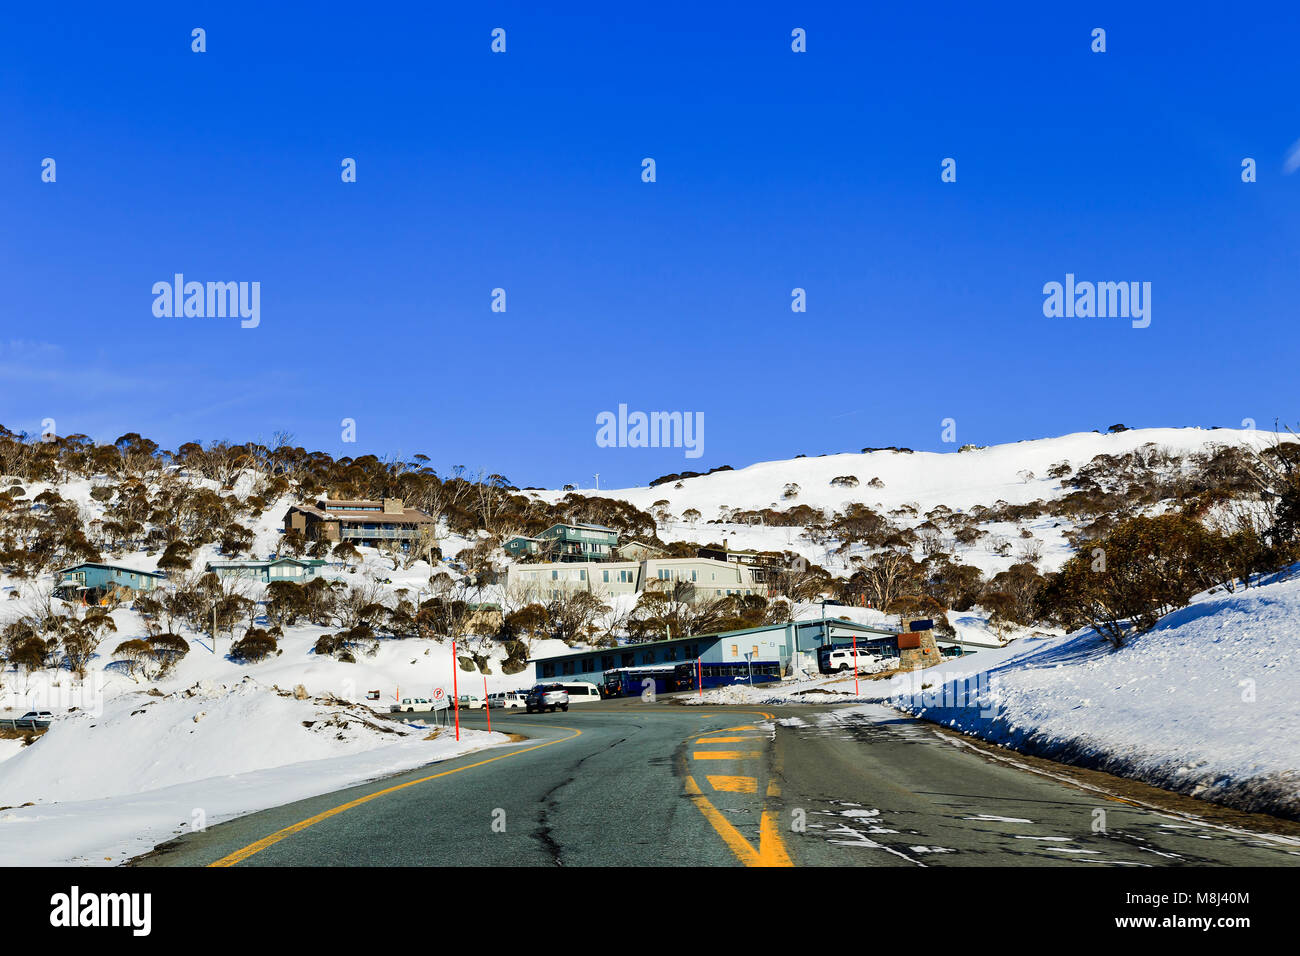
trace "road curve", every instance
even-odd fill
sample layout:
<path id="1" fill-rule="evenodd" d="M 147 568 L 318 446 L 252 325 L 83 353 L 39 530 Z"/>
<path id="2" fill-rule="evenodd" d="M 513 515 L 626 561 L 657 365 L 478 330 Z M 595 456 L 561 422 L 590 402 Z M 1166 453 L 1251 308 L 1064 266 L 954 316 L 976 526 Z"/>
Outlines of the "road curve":
<path id="1" fill-rule="evenodd" d="M 605 702 L 554 714 L 495 713 L 493 729 L 528 735 L 530 739 L 246 816 L 165 844 L 135 863 L 144 866 L 430 866 L 859 865 L 908 867 L 982 865 L 1038 866 L 1300 865 L 1300 837 L 1253 832 L 1126 802 L 989 756 L 920 721 L 877 707 L 859 715 L 819 707 L 706 708 L 634 701 Z M 485 725 L 478 715 L 463 720 L 472 727 Z"/>

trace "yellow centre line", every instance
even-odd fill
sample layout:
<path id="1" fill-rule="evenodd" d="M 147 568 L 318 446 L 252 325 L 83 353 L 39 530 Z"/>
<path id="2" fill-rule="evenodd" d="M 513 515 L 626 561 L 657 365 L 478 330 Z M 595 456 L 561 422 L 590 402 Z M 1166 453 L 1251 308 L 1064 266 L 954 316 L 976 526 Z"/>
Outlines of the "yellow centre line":
<path id="1" fill-rule="evenodd" d="M 729 750 L 725 751 L 696 751 L 692 753 L 692 758 L 696 760 L 740 760 L 757 758 L 761 756 L 761 751 L 740 751 Z"/>
<path id="2" fill-rule="evenodd" d="M 756 849 L 707 797 L 694 779 L 682 766 L 686 793 L 726 845 L 742 864 L 748 867 L 790 867 L 795 866 L 782 839 L 776 813 L 764 807 L 760 813 L 759 841 Z M 757 777 L 706 775 L 706 780 L 717 792 L 757 793 Z M 697 751 L 692 753 L 693 759 L 725 759 L 739 756 L 739 751 Z M 743 732 L 752 736 L 755 728 L 749 725 L 708 731 L 695 735 L 696 744 L 708 742 L 702 736 L 709 733 Z M 768 782 L 766 797 L 778 797 L 781 790 L 775 780 Z M 754 712 L 766 720 L 775 719 L 772 713 Z M 744 752 L 758 757 L 762 752 Z"/>
<path id="3" fill-rule="evenodd" d="M 706 775 L 706 779 L 715 791 L 753 794 L 757 792 L 757 781 L 756 777 L 716 775 Z"/>
<path id="4" fill-rule="evenodd" d="M 582 734 L 582 730 L 558 725 L 545 725 L 573 732 L 570 736 L 519 749 L 468 765 L 417 779 L 374 792 L 327 810 L 275 832 L 208 865 L 210 867 L 231 867 L 293 835 L 307 829 L 315 824 L 382 796 L 425 782 L 454 774 L 573 739 Z M 545 726 L 533 724 L 523 726 Z"/>

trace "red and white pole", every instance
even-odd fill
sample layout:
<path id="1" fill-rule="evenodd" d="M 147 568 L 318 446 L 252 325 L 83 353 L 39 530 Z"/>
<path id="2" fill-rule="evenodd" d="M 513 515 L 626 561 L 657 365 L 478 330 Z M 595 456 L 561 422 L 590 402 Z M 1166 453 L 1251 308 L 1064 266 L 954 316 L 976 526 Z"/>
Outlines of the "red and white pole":
<path id="1" fill-rule="evenodd" d="M 456 740 L 459 741 L 459 715 L 458 692 L 457 667 L 456 642 L 454 638 L 452 644 L 453 690 L 453 706 L 455 713 L 455 728 Z"/>
<path id="2" fill-rule="evenodd" d="M 702 698 L 702 659 L 697 658 L 697 684 L 699 693 L 698 695 L 701 700 Z"/>
<path id="3" fill-rule="evenodd" d="M 488 732 L 491 732 L 490 714 L 490 702 L 488 696 L 486 677 L 485 673 L 483 676 L 484 686 L 484 707 L 487 720 L 487 728 Z"/>

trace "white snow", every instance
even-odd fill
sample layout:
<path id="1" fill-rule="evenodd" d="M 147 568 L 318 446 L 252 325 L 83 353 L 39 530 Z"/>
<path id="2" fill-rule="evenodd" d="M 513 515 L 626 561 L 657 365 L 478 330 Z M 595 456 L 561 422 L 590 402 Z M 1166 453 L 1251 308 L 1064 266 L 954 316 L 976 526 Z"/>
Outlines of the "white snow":
<path id="1" fill-rule="evenodd" d="M 880 694 L 898 708 L 1008 747 L 1135 778 L 1165 788 L 1249 810 L 1300 817 L 1300 680 L 1300 577 L 1235 592 L 1198 595 L 1190 606 L 1167 615 L 1156 628 L 1116 651 L 1090 632 L 1019 643 L 1009 652 L 982 653 L 913 675 L 896 676 Z"/>
<path id="2" fill-rule="evenodd" d="M 196 825 L 209 826 L 238 815 L 296 800 L 509 741 L 504 734 L 462 729 L 459 743 L 451 731 L 420 727 L 379 718 L 366 708 L 318 700 L 300 700 L 249 679 L 228 686 L 209 681 L 159 698 L 142 693 L 118 695 L 107 701 L 102 714 L 78 713 L 56 720 L 46 736 L 0 765 L 0 852 L 0 866 L 120 862 Z"/>
<path id="3" fill-rule="evenodd" d="M 944 453 L 880 451 L 828 455 L 762 463 L 682 480 L 649 487 L 592 490 L 582 489 L 580 494 L 621 499 L 645 511 L 661 500 L 674 518 L 657 532 L 664 541 L 719 542 L 726 537 L 729 548 L 795 552 L 839 575 L 850 570 L 843 556 L 835 552 L 836 542 L 820 546 L 803 537 L 804 528 L 775 527 L 718 521 L 721 508 L 786 510 L 799 504 L 834 511 L 859 501 L 884 514 L 910 504 L 917 508 L 916 518 L 894 517 L 905 528 L 922 523 L 925 513 L 942 504 L 958 512 L 1000 501 L 1019 504 L 1062 497 L 1069 489 L 1044 475 L 1051 466 L 1065 460 L 1076 471 L 1099 454 L 1122 455 L 1149 444 L 1181 456 L 1216 445 L 1260 448 L 1278 439 L 1274 433 L 1248 429 L 1150 428 L 1107 434 L 1088 432 Z M 1048 518 L 1025 523 L 1043 546 L 1042 569 L 1055 570 L 1073 553 L 1063 535 L 1071 523 Z M 961 550 L 958 557 L 989 575 L 1005 569 L 1017 558 L 996 556 L 980 544 Z M 1015 539 L 1016 525 L 985 525 L 989 531 Z M 858 487 L 832 486 L 830 481 L 839 476 L 857 477 Z M 564 492 L 533 492 L 547 502 L 560 499 Z M 693 525 L 682 517 L 691 508 L 702 515 Z M 797 484 L 798 496 L 784 499 L 785 488 Z M 869 487 L 872 478 L 880 478 L 884 487 Z"/>

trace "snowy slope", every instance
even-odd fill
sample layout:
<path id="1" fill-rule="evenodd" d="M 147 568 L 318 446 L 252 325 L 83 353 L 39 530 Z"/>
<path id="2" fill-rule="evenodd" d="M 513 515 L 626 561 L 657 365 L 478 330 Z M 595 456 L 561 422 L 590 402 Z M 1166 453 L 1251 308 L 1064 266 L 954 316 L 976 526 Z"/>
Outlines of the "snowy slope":
<path id="1" fill-rule="evenodd" d="M 1116 651 L 1089 632 L 1043 640 L 1018 642 L 1016 653 L 1002 664 L 981 654 L 967 660 L 976 664 L 990 662 L 971 681 L 924 671 L 928 692 L 913 686 L 891 698 L 895 706 L 1009 747 L 1140 779 L 1155 785 L 1241 808 L 1300 818 L 1300 638 L 1300 579 L 1290 579 L 1231 594 L 1202 594 L 1188 607 L 1167 615 L 1156 628 Z"/>
<path id="2" fill-rule="evenodd" d="M 727 538 L 730 548 L 795 552 L 839 575 L 850 570 L 840 556 L 801 537 L 802 528 L 754 526 L 717 521 L 722 508 L 786 510 L 799 504 L 835 512 L 857 501 L 885 514 L 904 505 L 916 505 L 918 518 L 899 521 L 904 527 L 920 524 L 926 512 L 942 504 L 958 512 L 980 504 L 990 506 L 1000 500 L 1014 504 L 1061 497 L 1066 491 L 1058 480 L 1043 477 L 1051 466 L 1065 460 L 1076 470 L 1100 454 L 1123 455 L 1150 443 L 1179 455 L 1205 450 L 1213 445 L 1238 445 L 1260 449 L 1276 440 L 1274 434 L 1251 429 L 1151 428 L 1108 434 L 1088 432 L 948 453 L 879 451 L 767 462 L 683 480 L 655 486 L 595 491 L 584 489 L 581 494 L 624 500 L 644 511 L 664 499 L 674 519 L 658 531 L 665 541 L 719 542 Z M 1062 534 L 1069 526 L 1055 518 L 1029 522 L 1029 528 L 1045 547 L 1041 569 L 1056 570 L 1072 553 Z M 959 551 L 960 560 L 977 566 L 988 575 L 1014 564 L 1014 557 L 998 558 L 979 545 Z M 830 485 L 832 478 L 853 475 L 860 483 L 854 488 Z M 1018 530 L 1010 524 L 990 527 L 992 532 L 1013 536 Z M 681 517 L 690 508 L 702 515 L 693 527 Z M 561 499 L 562 492 L 535 493 L 548 502 Z M 782 498 L 788 484 L 799 485 L 797 497 Z M 885 487 L 868 487 L 872 478 L 880 478 Z"/>
<path id="3" fill-rule="evenodd" d="M 481 749 L 508 743 L 506 735 L 462 728 L 459 742 L 451 732 L 378 718 L 366 708 L 318 698 L 301 700 L 248 678 L 233 685 L 205 682 L 161 697 L 141 692 L 109 697 L 100 713 L 79 712 L 58 718 L 44 737 L 0 763 L 0 866 L 120 862 L 184 831 Z"/>
<path id="4" fill-rule="evenodd" d="M 992 446 L 961 452 L 898 452 L 886 450 L 774 461 L 682 480 L 680 490 L 671 482 L 653 487 L 580 492 L 625 500 L 646 511 L 656 501 L 668 499 L 670 510 L 677 516 L 690 507 L 702 512 L 704 522 L 716 517 L 721 505 L 750 509 L 804 504 L 820 508 L 840 508 L 857 501 L 890 509 L 909 502 L 919 503 L 921 512 L 941 503 L 957 510 L 1002 499 L 1014 504 L 1057 495 L 1060 482 L 1040 477 L 1052 464 L 1068 460 L 1076 469 L 1100 454 L 1121 455 L 1150 443 L 1182 454 L 1202 450 L 1211 444 L 1261 446 L 1273 440 L 1274 435 L 1256 430 L 1183 428 L 1151 428 L 1104 434 L 1089 432 Z M 831 478 L 852 474 L 862 482 L 856 489 L 831 486 Z M 799 497 L 782 501 L 783 489 L 790 482 L 800 485 Z M 1026 469 L 1040 476 L 1027 482 L 1018 475 Z M 884 488 L 866 487 L 873 476 L 884 481 Z M 552 491 L 549 495 L 556 500 L 563 495 Z"/>

